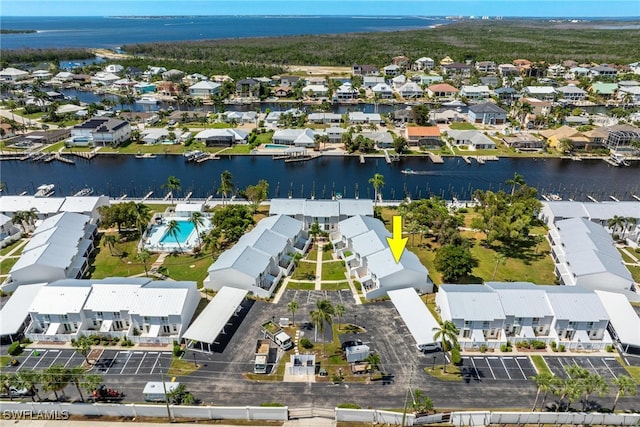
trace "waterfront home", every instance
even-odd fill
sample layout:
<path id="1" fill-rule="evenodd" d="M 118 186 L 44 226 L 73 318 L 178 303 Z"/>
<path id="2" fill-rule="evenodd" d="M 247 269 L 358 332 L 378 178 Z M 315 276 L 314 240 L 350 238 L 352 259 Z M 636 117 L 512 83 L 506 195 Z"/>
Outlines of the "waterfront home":
<path id="1" fill-rule="evenodd" d="M 411 107 L 410 106 L 406 107 L 407 108 L 396 110 L 394 112 L 394 121 L 396 125 L 406 123 L 410 123 L 414 121 L 413 111 Z"/>
<path id="2" fill-rule="evenodd" d="M 209 79 L 208 77 L 202 74 L 198 73 L 193 73 L 184 77 L 183 80 L 184 83 L 191 86 L 194 85 L 199 82 L 204 81 L 208 81 Z"/>
<path id="3" fill-rule="evenodd" d="M 175 69 L 172 69 L 162 72 L 162 79 L 166 81 L 170 81 L 178 83 L 183 78 L 185 74 L 183 71 Z"/>
<path id="4" fill-rule="evenodd" d="M 23 284 L 42 283 L 67 278 L 78 278 L 83 276 L 88 267 L 88 258 L 92 250 L 97 228 L 89 216 L 70 212 L 64 212 L 45 219 L 35 229 L 30 240 L 24 248 L 17 262 L 11 267 L 5 290 L 10 291 Z"/>
<path id="5" fill-rule="evenodd" d="M 384 77 L 370 76 L 364 76 L 363 79 L 362 87 L 366 89 L 370 89 L 379 84 L 385 84 L 386 82 Z"/>
<path id="6" fill-rule="evenodd" d="M 624 104 L 640 105 L 640 86 L 625 86 L 618 89 L 617 97 L 620 102 Z"/>
<path id="7" fill-rule="evenodd" d="M 495 89 L 494 92 L 495 96 L 501 101 L 510 104 L 516 101 L 521 98 L 521 93 L 512 87 L 507 87 L 503 86 Z"/>
<path id="8" fill-rule="evenodd" d="M 12 83 L 29 78 L 29 72 L 25 71 L 11 67 L 0 70 L 0 81 Z"/>
<path id="9" fill-rule="evenodd" d="M 159 81 L 155 83 L 157 91 L 159 94 L 167 96 L 177 96 L 182 92 L 179 84 L 174 82 L 166 81 Z"/>
<path id="10" fill-rule="evenodd" d="M 99 219 L 99 215 L 98 211 L 99 207 L 108 204 L 108 197 L 104 196 L 96 197 L 46 197 L 24 196 L 0 196 L 0 213 L 12 217 L 18 212 L 31 210 L 33 208 L 38 220 L 42 220 L 62 212 L 62 207 L 66 203 L 67 199 L 71 199 L 64 211 L 78 213 L 90 216 L 92 223 L 97 223 Z"/>
<path id="11" fill-rule="evenodd" d="M 505 123 L 507 116 L 507 112 L 492 102 L 486 102 L 481 104 L 473 105 L 469 107 L 468 115 L 470 123 L 476 123 L 496 125 Z"/>
<path id="12" fill-rule="evenodd" d="M 131 129 L 130 124 L 126 121 L 114 118 L 100 117 L 95 117 L 75 126 L 71 130 L 71 137 L 68 143 L 75 146 L 91 146 L 95 147 L 102 146 L 117 146 L 121 143 L 130 139 L 131 133 Z"/>
<path id="13" fill-rule="evenodd" d="M 112 84 L 113 88 L 119 91 L 127 93 L 130 93 L 132 89 L 136 83 L 137 82 L 128 78 L 121 78 Z"/>
<path id="14" fill-rule="evenodd" d="M 6 215 L 0 213 L 0 248 L 4 247 L 15 241 L 20 239 L 22 231 L 17 225 L 13 223 L 12 218 Z"/>
<path id="15" fill-rule="evenodd" d="M 52 74 L 47 70 L 36 70 L 31 73 L 31 76 L 37 80 L 47 80 L 51 78 Z"/>
<path id="16" fill-rule="evenodd" d="M 459 90 L 453 86 L 447 83 L 442 83 L 438 84 L 435 84 L 428 86 L 427 91 L 429 97 L 442 100 L 443 99 L 453 99 L 459 92 Z"/>
<path id="17" fill-rule="evenodd" d="M 113 85 L 116 81 L 120 80 L 120 77 L 112 73 L 104 72 L 98 72 L 91 77 L 91 84 L 94 86 L 103 86 L 108 87 Z"/>
<path id="18" fill-rule="evenodd" d="M 543 136 L 547 142 L 548 146 L 557 150 L 560 140 L 569 140 L 573 149 L 588 149 L 589 139 L 576 129 L 566 125 L 564 125 L 559 128 L 553 129 L 547 129 L 539 132 L 541 136 Z"/>
<path id="19" fill-rule="evenodd" d="M 571 101 L 581 101 L 585 99 L 587 95 L 587 92 L 580 88 L 574 85 L 568 85 L 560 87 L 555 89 L 556 93 L 563 99 Z"/>
<path id="20" fill-rule="evenodd" d="M 594 94 L 602 97 L 606 99 L 611 99 L 615 94 L 618 89 L 618 84 L 616 83 L 595 82 L 590 86 L 589 91 Z"/>
<path id="21" fill-rule="evenodd" d="M 394 147 L 394 140 L 393 136 L 390 132 L 386 131 L 379 131 L 375 132 L 363 132 L 354 134 L 353 137 L 354 139 L 360 135 L 364 137 L 373 141 L 378 149 L 390 149 Z"/>
<path id="22" fill-rule="evenodd" d="M 482 100 L 490 98 L 490 90 L 488 86 L 482 85 L 465 85 L 461 87 L 461 88 L 459 93 L 461 97 L 464 97 L 471 100 Z"/>
<path id="23" fill-rule="evenodd" d="M 289 97 L 293 93 L 293 89 L 291 87 L 287 86 L 278 86 L 273 89 L 273 95 L 279 98 L 284 98 Z"/>
<path id="24" fill-rule="evenodd" d="M 326 97 L 328 93 L 328 89 L 326 86 L 322 85 L 308 85 L 308 86 L 303 87 L 302 92 L 305 96 L 313 98 L 318 97 Z"/>
<path id="25" fill-rule="evenodd" d="M 640 128 L 626 124 L 620 124 L 602 128 L 608 133 L 604 142 L 605 146 L 615 153 L 615 152 L 626 153 L 635 153 L 639 151 L 638 147 L 632 144 L 640 141 Z"/>
<path id="26" fill-rule="evenodd" d="M 476 130 L 455 130 L 451 129 L 447 131 L 447 135 L 453 145 L 456 145 L 457 147 L 467 149 L 471 151 L 486 149 L 495 149 L 496 145 L 495 142 L 481 132 Z"/>
<path id="27" fill-rule="evenodd" d="M 496 70 L 496 65 L 494 61 L 477 61 L 475 64 L 475 68 L 478 72 L 483 73 L 494 73 Z"/>
<path id="28" fill-rule="evenodd" d="M 324 133 L 328 136 L 330 144 L 331 143 L 341 143 L 342 141 L 342 135 L 347 132 L 347 130 L 343 128 L 339 127 L 330 127 L 325 129 L 324 128 Z"/>
<path id="29" fill-rule="evenodd" d="M 350 124 L 378 124 L 382 123 L 382 118 L 380 114 L 376 113 L 365 113 L 358 111 L 354 112 L 348 112 L 348 120 Z"/>
<path id="30" fill-rule="evenodd" d="M 409 145 L 425 148 L 440 148 L 443 144 L 441 138 L 440 129 L 436 126 L 408 126 L 405 130 L 405 139 Z"/>
<path id="31" fill-rule="evenodd" d="M 260 82 L 254 79 L 250 78 L 242 79 L 236 82 L 236 95 L 240 97 L 258 97 L 260 90 Z"/>
<path id="32" fill-rule="evenodd" d="M 255 124 L 258 119 L 258 113 L 254 111 L 248 111 L 244 112 L 238 111 L 227 111 L 221 114 L 222 118 L 225 122 L 232 123 L 248 123 Z"/>
<path id="33" fill-rule="evenodd" d="M 452 78 L 457 77 L 467 78 L 471 76 L 471 71 L 473 67 L 469 64 L 459 63 L 453 62 L 453 63 L 441 65 L 441 71 L 442 75 L 448 78 Z"/>
<path id="34" fill-rule="evenodd" d="M 551 86 L 528 86 L 523 89 L 522 93 L 525 97 L 529 97 L 549 101 L 554 101 L 556 94 L 556 90 Z"/>
<path id="35" fill-rule="evenodd" d="M 248 133 L 242 130 L 229 128 L 224 128 L 222 129 L 207 129 L 200 132 L 195 135 L 195 139 L 198 141 L 203 142 L 208 146 L 231 146 L 235 144 L 246 144 L 248 141 Z"/>
<path id="36" fill-rule="evenodd" d="M 416 71 L 430 70 L 434 68 L 435 64 L 434 60 L 432 58 L 426 57 L 421 57 L 414 61 L 412 68 Z"/>
<path id="37" fill-rule="evenodd" d="M 407 82 L 407 78 L 405 75 L 401 74 L 391 79 L 391 85 L 393 89 L 397 90 L 403 85 Z"/>
<path id="38" fill-rule="evenodd" d="M 625 266 L 621 256 L 615 247 L 613 239 L 603 227 L 585 218 L 572 218 L 556 221 L 549 231 L 547 237 L 551 245 L 551 254 L 555 264 L 555 273 L 562 285 L 577 286 L 593 290 L 622 291 L 633 290 L 634 282 L 630 272 Z"/>
<path id="39" fill-rule="evenodd" d="M 588 117 L 582 116 L 571 116 L 564 117 L 563 124 L 574 127 L 587 125 L 590 123 L 590 119 Z"/>
<path id="40" fill-rule="evenodd" d="M 342 84 L 334 93 L 334 98 L 338 100 L 351 100 L 359 98 L 359 91 L 352 86 L 352 84 L 347 82 Z"/>
<path id="41" fill-rule="evenodd" d="M 423 97 L 423 91 L 418 84 L 412 82 L 408 82 L 399 87 L 398 92 L 402 98 L 406 99 L 419 98 Z"/>
<path id="42" fill-rule="evenodd" d="M 74 74 L 70 72 L 64 71 L 62 71 L 58 73 L 52 78 L 52 83 L 56 83 L 60 84 L 72 81 L 74 76 Z"/>
<path id="43" fill-rule="evenodd" d="M 376 66 L 372 65 L 366 65 L 354 64 L 352 67 L 352 74 L 354 75 L 367 76 L 378 76 L 380 73 L 379 69 Z"/>
<path id="44" fill-rule="evenodd" d="M 340 124 L 342 119 L 342 115 L 333 113 L 310 113 L 307 117 L 308 122 L 314 124 Z"/>
<path id="45" fill-rule="evenodd" d="M 443 81 L 444 80 L 442 76 L 438 75 L 433 75 L 429 74 L 431 75 L 414 75 L 411 79 L 416 79 L 418 83 L 422 86 L 429 86 Z"/>
<path id="46" fill-rule="evenodd" d="M 169 132 L 168 128 L 147 128 L 140 133 L 140 138 L 145 144 L 150 145 L 157 144 L 162 142 L 168 140 Z M 174 132 L 175 137 L 174 141 L 178 140 L 178 135 Z"/>
<path id="47" fill-rule="evenodd" d="M 116 74 L 121 72 L 124 71 L 124 67 L 122 65 L 118 64 L 109 64 L 111 65 L 107 65 L 104 69 L 105 72 L 110 73 Z"/>
<path id="48" fill-rule="evenodd" d="M 133 85 L 133 87 L 134 91 L 138 94 L 144 94 L 153 93 L 157 90 L 155 84 L 151 83 L 142 82 L 138 82 Z"/>
<path id="49" fill-rule="evenodd" d="M 538 138 L 531 134 L 527 133 L 523 133 L 512 136 L 506 136 L 502 138 L 503 141 L 508 148 L 513 148 L 517 151 L 539 151 L 543 149 L 545 145 L 544 141 Z"/>
<path id="50" fill-rule="evenodd" d="M 297 84 L 300 79 L 300 76 L 284 75 L 284 76 L 280 76 L 279 81 L 280 86 L 288 87 L 292 87 Z"/>
<path id="51" fill-rule="evenodd" d="M 295 250 L 304 254 L 311 242 L 308 232 L 304 230 L 302 221 L 290 217 L 286 215 L 272 215 L 261 220 L 255 225 L 255 230 L 265 228 L 275 233 L 285 236 L 288 240 L 290 246 Z"/>
<path id="52" fill-rule="evenodd" d="M 371 89 L 375 97 L 379 99 L 389 99 L 393 98 L 393 90 L 388 84 L 384 83 L 379 83 L 374 86 Z"/>
<path id="53" fill-rule="evenodd" d="M 220 83 L 212 82 L 207 80 L 203 80 L 194 84 L 188 88 L 189 94 L 192 97 L 209 99 L 211 96 L 216 95 L 220 93 L 220 89 L 222 85 Z"/>
<path id="54" fill-rule="evenodd" d="M 519 75 L 519 73 L 518 69 L 515 65 L 511 64 L 500 64 L 497 68 L 499 75 L 505 78 L 510 77 L 514 77 Z"/>
<path id="55" fill-rule="evenodd" d="M 403 69 L 400 66 L 393 64 L 386 66 L 383 69 L 383 74 L 387 77 L 392 77 L 397 76 L 402 73 Z"/>
<path id="56" fill-rule="evenodd" d="M 545 101 L 535 98 L 530 98 L 522 98 L 521 101 L 523 104 L 527 104 L 531 106 L 531 114 L 540 117 L 546 116 L 550 113 L 552 105 L 551 101 Z"/>
<path id="57" fill-rule="evenodd" d="M 168 70 L 165 67 L 147 66 L 147 70 L 142 73 L 143 77 L 148 80 L 149 79 L 154 76 L 159 75 L 160 75 Z"/>
<path id="58" fill-rule="evenodd" d="M 313 148 L 315 145 L 315 138 L 316 132 L 308 127 L 304 129 L 284 129 L 275 131 L 272 137 L 272 142 L 275 144 L 290 145 L 298 147 L 304 147 Z"/>
<path id="59" fill-rule="evenodd" d="M 333 231 L 337 229 L 338 222 L 357 215 L 373 217 L 373 201 L 369 199 L 356 199 L 322 200 L 323 201 L 300 199 L 272 199 L 270 206 L 270 216 L 277 215 L 286 215 L 298 220 L 302 221 L 304 230 L 309 230 L 316 221 L 322 231 Z"/>
<path id="60" fill-rule="evenodd" d="M 304 81 L 306 85 L 318 85 L 327 86 L 328 84 L 327 78 L 323 76 L 312 76 L 304 78 Z"/>
<path id="61" fill-rule="evenodd" d="M 618 70 L 612 67 L 604 65 L 600 65 L 602 66 L 597 66 L 590 68 L 589 72 L 589 76 L 594 77 L 615 78 L 618 74 Z"/>

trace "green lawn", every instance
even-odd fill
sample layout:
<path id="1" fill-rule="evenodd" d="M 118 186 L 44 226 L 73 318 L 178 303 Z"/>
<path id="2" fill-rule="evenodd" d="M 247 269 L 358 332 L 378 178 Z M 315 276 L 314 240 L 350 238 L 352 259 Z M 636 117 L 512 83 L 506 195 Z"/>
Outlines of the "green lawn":
<path id="1" fill-rule="evenodd" d="M 312 261 L 317 261 L 317 254 L 318 254 L 317 250 L 317 246 L 313 245 L 311 250 L 307 253 L 304 259 L 306 259 Z"/>
<path id="2" fill-rule="evenodd" d="M 350 288 L 348 282 L 344 281 L 346 282 L 330 283 L 322 283 L 322 290 L 332 291 L 345 290 L 349 290 Z"/>
<path id="3" fill-rule="evenodd" d="M 640 384 L 640 367 L 638 366 L 633 366 L 627 365 L 621 357 L 616 357 L 616 359 L 623 367 L 627 372 L 628 375 L 633 378 L 636 382 L 636 383 Z"/>
<path id="4" fill-rule="evenodd" d="M 293 274 L 291 278 L 295 280 L 311 280 L 315 278 L 316 270 L 316 263 L 312 263 L 301 261 L 295 269 Z"/>
<path id="5" fill-rule="evenodd" d="M 322 264 L 322 280 L 339 280 L 344 279 L 346 270 L 343 261 L 337 261 L 333 262 L 326 262 Z"/>
<path id="6" fill-rule="evenodd" d="M 251 146 L 247 144 L 241 144 L 239 145 L 235 145 L 225 150 L 224 150 L 223 154 L 250 154 L 251 150 Z"/>
<path id="7" fill-rule="evenodd" d="M 530 357 L 538 373 L 538 374 L 545 373 L 552 375 L 554 375 L 553 374 L 544 360 L 543 356 L 537 355 L 532 355 Z"/>
<path id="8" fill-rule="evenodd" d="M 640 284 L 640 266 L 626 266 L 630 272 L 635 282 L 639 282 Z"/>
<path id="9" fill-rule="evenodd" d="M 0 261 L 0 274 L 4 274 L 2 275 L 8 274 L 11 269 L 16 263 L 19 259 L 19 257 L 14 257 L 16 258 L 7 258 Z"/>
<path id="10" fill-rule="evenodd" d="M 437 364 L 434 371 L 431 366 L 423 368 L 428 375 L 443 381 L 453 382 L 457 382 L 462 381 L 462 375 L 459 367 L 451 364 L 446 365 L 446 374 L 443 370 L 443 366 L 441 364 Z"/>
<path id="11" fill-rule="evenodd" d="M 323 250 L 322 259 L 324 261 L 334 260 L 333 254 L 333 250 Z"/>
<path id="12" fill-rule="evenodd" d="M 186 376 L 191 374 L 198 370 L 201 365 L 195 366 L 195 362 L 191 360 L 184 360 L 179 358 L 173 357 L 171 365 L 167 372 L 167 376 Z"/>
<path id="13" fill-rule="evenodd" d="M 24 109 L 19 109 L 21 110 L 15 110 L 14 113 L 15 115 L 19 115 L 19 116 L 31 119 L 37 119 L 41 118 L 44 114 L 42 111 L 28 114 L 29 113 L 26 113 Z"/>
<path id="14" fill-rule="evenodd" d="M 44 149 L 41 151 L 46 152 L 57 152 L 66 145 L 64 141 L 61 141 L 54 144 L 52 144 L 48 146 Z"/>
<path id="15" fill-rule="evenodd" d="M 273 135 L 274 131 L 271 131 L 263 133 L 257 135 L 256 139 L 256 143 L 263 144 L 270 143 L 272 140 Z"/>
<path id="16" fill-rule="evenodd" d="M 634 263 L 635 263 L 635 260 L 634 260 L 628 255 L 624 252 L 622 250 L 618 249 L 622 257 L 625 262 Z M 627 249 L 629 249 L 628 247 Z M 632 248 L 631 250 L 633 250 Z"/>
<path id="17" fill-rule="evenodd" d="M 166 269 L 166 275 L 175 280 L 180 281 L 194 281 L 198 283 L 198 287 L 203 286 L 203 280 L 207 277 L 208 269 L 211 265 L 214 262 L 209 253 L 206 253 L 195 256 L 190 254 L 174 255 L 173 254 L 166 257 L 163 265 Z"/>
<path id="18" fill-rule="evenodd" d="M 450 129 L 457 130 L 473 130 L 477 129 L 473 124 L 465 122 L 454 122 L 456 123 L 451 123 L 449 126 Z"/>
<path id="19" fill-rule="evenodd" d="M 294 290 L 314 290 L 315 288 L 315 283 L 313 282 L 293 282 L 289 281 L 287 285 L 287 289 Z"/>
<path id="20" fill-rule="evenodd" d="M 0 250 L 0 255 L 4 256 L 6 255 L 18 246 L 18 244 L 23 244 L 22 248 L 18 249 L 14 254 L 14 255 L 18 255 L 22 253 L 23 248 L 26 243 L 24 240 L 18 240 L 14 242 L 13 242 L 9 245 L 1 249 Z"/>
<path id="21" fill-rule="evenodd" d="M 89 266 L 90 277 L 98 279 L 109 277 L 116 277 L 129 276 L 144 273 L 144 265 L 136 259 L 137 251 L 137 240 L 119 243 L 116 243 L 112 256 L 102 237 L 99 243 L 97 254 L 94 259 L 90 260 L 90 268 Z M 153 254 L 147 262 L 148 269 L 157 258 L 159 254 Z"/>

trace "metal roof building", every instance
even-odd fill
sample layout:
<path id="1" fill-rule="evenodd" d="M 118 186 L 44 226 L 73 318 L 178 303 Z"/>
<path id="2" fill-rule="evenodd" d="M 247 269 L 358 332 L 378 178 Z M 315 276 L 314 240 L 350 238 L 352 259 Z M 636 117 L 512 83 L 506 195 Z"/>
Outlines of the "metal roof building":
<path id="1" fill-rule="evenodd" d="M 388 291 L 388 294 L 392 301 L 396 309 L 402 318 L 414 340 L 418 349 L 422 350 L 431 347 L 436 348 L 437 344 L 434 339 L 434 328 L 438 328 L 439 324 L 414 289 L 408 288 L 400 289 Z"/>
<path id="2" fill-rule="evenodd" d="M 595 291 L 608 315 L 610 321 L 608 330 L 612 337 L 618 341 L 624 353 L 640 355 L 640 318 L 625 296 L 617 293 L 602 291 Z"/>
<path id="3" fill-rule="evenodd" d="M 3 341 L 7 340 L 12 342 L 20 337 L 24 329 L 27 325 L 29 316 L 29 310 L 35 297 L 45 284 L 36 284 L 20 286 L 11 296 L 0 311 L 0 337 Z"/>

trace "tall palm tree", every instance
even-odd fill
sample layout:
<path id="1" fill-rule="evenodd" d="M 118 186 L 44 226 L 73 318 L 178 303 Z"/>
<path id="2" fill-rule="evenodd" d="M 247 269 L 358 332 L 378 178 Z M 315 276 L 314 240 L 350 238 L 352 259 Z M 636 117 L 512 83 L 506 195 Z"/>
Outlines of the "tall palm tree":
<path id="1" fill-rule="evenodd" d="M 552 383 L 553 375 L 547 372 L 542 372 L 530 378 L 536 382 L 537 387 L 537 391 L 536 396 L 532 410 L 532 412 L 535 411 L 540 394 L 544 392 L 543 400 L 541 406 L 541 411 L 544 407 L 544 404 L 548 393 L 552 387 Z"/>
<path id="2" fill-rule="evenodd" d="M 633 217 L 627 217 L 623 219 L 625 224 L 623 230 L 623 238 L 637 225 L 638 221 L 638 219 Z"/>
<path id="3" fill-rule="evenodd" d="M 57 402 L 59 398 L 58 392 L 63 392 L 64 396 L 64 388 L 68 385 L 70 377 L 66 369 L 61 365 L 53 365 L 42 371 L 42 386 L 45 391 L 53 392 Z"/>
<path id="4" fill-rule="evenodd" d="M 513 196 L 515 192 L 516 187 L 519 187 L 525 184 L 524 176 L 515 172 L 513 178 L 506 181 L 504 182 L 508 185 L 512 186 L 511 192 L 511 196 Z"/>
<path id="5" fill-rule="evenodd" d="M 82 402 L 85 402 L 85 400 L 81 390 L 81 385 L 84 380 L 84 376 L 86 375 L 86 369 L 81 366 L 75 366 L 68 369 L 69 382 L 75 386 L 80 396 Z"/>
<path id="6" fill-rule="evenodd" d="M 317 331 L 319 331 L 322 337 L 323 351 L 323 356 L 325 351 L 325 342 L 324 338 L 325 324 L 332 325 L 333 317 L 335 313 L 335 309 L 329 300 L 325 300 L 316 301 L 316 309 L 310 312 L 310 316 L 315 326 Z"/>
<path id="7" fill-rule="evenodd" d="M 181 188 L 181 183 L 180 179 L 172 175 L 170 176 L 169 176 L 166 183 L 162 185 L 162 189 L 163 187 L 171 192 L 171 204 L 175 203 L 174 202 L 174 196 L 173 192 L 176 191 L 176 192 L 180 190 Z"/>
<path id="8" fill-rule="evenodd" d="M 607 224 L 610 229 L 612 229 L 613 233 L 615 234 L 617 233 L 619 229 L 623 229 L 625 225 L 625 218 L 621 216 L 615 215 L 613 217 L 608 220 Z"/>
<path id="9" fill-rule="evenodd" d="M 42 400 L 39 395 L 37 386 L 40 382 L 40 376 L 39 372 L 30 370 L 20 370 L 16 375 L 16 388 L 21 389 L 26 389 L 31 396 L 33 402 L 37 396 L 38 401 Z"/>
<path id="10" fill-rule="evenodd" d="M 180 243 L 178 239 L 178 234 L 180 231 L 180 224 L 175 220 L 171 220 L 167 225 L 167 233 L 173 237 L 178 245 L 181 253 L 183 253 Z"/>
<path id="11" fill-rule="evenodd" d="M 135 203 L 133 206 L 133 211 L 135 218 L 135 223 L 139 233 L 140 233 L 141 238 L 148 224 L 151 219 L 152 214 L 151 213 L 151 209 L 146 205 L 142 203 Z"/>
<path id="12" fill-rule="evenodd" d="M 496 252 L 494 256 L 495 264 L 494 270 L 493 272 L 492 279 L 490 280 L 494 280 L 498 270 L 499 264 L 504 264 L 506 261 L 506 256 L 503 254 Z"/>
<path id="13" fill-rule="evenodd" d="M 103 376 L 96 374 L 85 374 L 80 382 L 80 386 L 86 390 L 90 395 L 94 390 L 98 389 L 103 382 Z"/>
<path id="14" fill-rule="evenodd" d="M 233 191 L 234 187 L 233 180 L 233 176 L 230 171 L 226 170 L 222 172 L 220 177 L 221 181 L 220 186 L 217 190 L 217 194 L 222 194 L 223 198 L 223 205 L 227 196 Z"/>
<path id="15" fill-rule="evenodd" d="M 374 205 L 377 205 L 380 190 L 385 186 L 384 177 L 382 174 L 377 173 L 371 178 L 370 178 L 368 182 L 373 185 L 374 191 Z"/>
<path id="16" fill-rule="evenodd" d="M 295 314 L 299 307 L 299 304 L 295 301 L 290 301 L 287 306 L 287 310 L 292 313 L 292 324 L 295 325 Z"/>
<path id="17" fill-rule="evenodd" d="M 13 216 L 11 220 L 12 223 L 17 226 L 21 228 L 23 233 L 26 233 L 26 228 L 24 224 L 25 216 L 25 212 L 23 211 L 17 211 Z"/>
<path id="18" fill-rule="evenodd" d="M 335 313 L 338 318 L 338 327 L 340 330 L 341 321 L 341 317 L 345 315 L 346 310 L 343 304 L 337 304 L 335 307 Z"/>
<path id="19" fill-rule="evenodd" d="M 627 395 L 635 396 L 637 392 L 637 387 L 638 385 L 633 378 L 625 375 L 620 375 L 612 381 L 617 389 L 616 395 L 611 410 L 612 414 L 614 412 L 620 397 Z"/>
<path id="20" fill-rule="evenodd" d="M 609 387 L 606 381 L 599 374 L 595 373 L 588 373 L 586 377 L 582 381 L 582 390 L 584 394 L 583 404 L 582 409 L 583 412 L 587 410 L 589 403 L 590 398 L 593 393 L 596 393 L 600 396 L 602 396 L 608 392 Z"/>
<path id="21" fill-rule="evenodd" d="M 189 218 L 189 222 L 191 222 L 194 226 L 197 236 L 198 242 L 198 246 L 202 245 L 201 244 L 200 232 L 199 229 L 204 226 L 204 216 L 202 212 L 198 211 L 193 211 L 195 212 L 192 212 Z"/>
<path id="22" fill-rule="evenodd" d="M 108 248 L 111 255 L 112 256 L 114 256 L 114 251 L 117 240 L 116 236 L 113 234 L 105 234 L 104 237 L 104 242 L 107 247 Z"/>
<path id="23" fill-rule="evenodd" d="M 151 257 L 151 253 L 147 250 L 146 249 L 142 249 L 137 255 L 136 257 L 139 261 L 143 263 L 144 270 L 145 272 L 145 276 L 148 277 L 148 273 L 147 262 L 150 258 Z"/>
<path id="24" fill-rule="evenodd" d="M 369 372 L 370 376 L 369 378 L 371 381 L 374 370 L 378 370 L 380 369 L 381 359 L 379 354 L 374 352 L 373 352 L 369 354 L 365 360 L 369 365 Z"/>
<path id="25" fill-rule="evenodd" d="M 457 343 L 457 338 L 459 334 L 459 330 L 452 321 L 446 321 L 441 323 L 438 327 L 434 327 L 433 330 L 434 334 L 433 339 L 436 341 L 440 340 L 442 347 L 442 351 L 444 352 L 445 356 L 443 364 L 443 372 L 446 373 L 446 356 L 447 348 L 453 348 Z"/>

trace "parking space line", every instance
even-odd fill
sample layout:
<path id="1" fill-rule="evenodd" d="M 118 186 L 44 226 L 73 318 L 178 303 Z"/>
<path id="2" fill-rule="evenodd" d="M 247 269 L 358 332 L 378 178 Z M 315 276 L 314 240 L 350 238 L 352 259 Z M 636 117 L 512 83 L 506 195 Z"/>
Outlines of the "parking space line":
<path id="1" fill-rule="evenodd" d="M 51 350 L 49 351 L 56 352 L 57 352 L 57 354 L 53 361 L 52 362 L 49 366 L 50 366 L 54 365 L 56 361 L 59 357 L 61 353 L 59 350 Z"/>
<path id="2" fill-rule="evenodd" d="M 34 351 L 30 351 L 28 355 L 26 357 L 20 364 L 16 370 L 16 372 L 20 371 L 21 369 L 24 365 L 27 360 L 32 356 L 33 352 Z"/>
<path id="3" fill-rule="evenodd" d="M 518 360 L 519 359 L 523 360 L 527 360 L 529 358 L 527 357 L 516 357 L 515 360 L 518 367 L 520 371 L 523 376 L 523 379 L 528 379 L 525 374 Z"/>
<path id="4" fill-rule="evenodd" d="M 116 353 L 112 359 L 111 358 L 111 362 L 107 368 L 105 372 L 105 375 L 109 373 L 109 371 L 115 362 L 119 353 Z"/>
<path id="5" fill-rule="evenodd" d="M 128 351 L 128 356 L 120 372 L 120 375 L 122 375 L 125 368 L 131 357 L 133 353 Z"/>
<path id="6" fill-rule="evenodd" d="M 475 372 L 477 380 L 478 379 L 480 379 L 480 376 L 474 361 L 473 358 L 470 358 L 471 362 L 472 362 L 473 368 Z"/>
<path id="7" fill-rule="evenodd" d="M 617 375 L 615 375 L 615 374 L 606 361 L 605 357 L 604 359 L 603 357 L 602 361 L 605 366 L 607 369 L 611 374 L 614 379 L 617 379 Z M 614 360 L 615 362 L 615 359 L 611 359 Z"/>
<path id="8" fill-rule="evenodd" d="M 512 379 L 511 374 L 510 376 L 509 371 L 504 362 L 504 360 L 507 358 L 505 357 L 501 357 L 500 360 L 507 375 L 510 381 Z M 511 359 L 513 358 L 508 358 Z"/>
<path id="9" fill-rule="evenodd" d="M 137 375 L 144 360 L 146 356 L 146 354 L 143 354 L 143 356 L 141 360 L 135 373 Z"/>
<path id="10" fill-rule="evenodd" d="M 69 357 L 64 365 L 64 366 L 66 369 L 69 363 L 70 363 L 73 358 L 75 354 L 76 353 L 72 353 Z"/>
<path id="11" fill-rule="evenodd" d="M 32 370 L 35 370 L 42 360 L 44 360 L 45 357 L 48 352 L 47 350 L 41 350 L 43 351 L 44 351 L 44 354 L 41 353 L 40 356 L 40 358 L 32 368 Z M 40 351 L 40 350 L 36 350 L 36 351 Z"/>
<path id="12" fill-rule="evenodd" d="M 490 364 L 489 360 L 487 360 L 487 365 L 495 381 L 496 377 Z M 496 357 L 490 357 L 486 359 L 499 359 Z"/>

